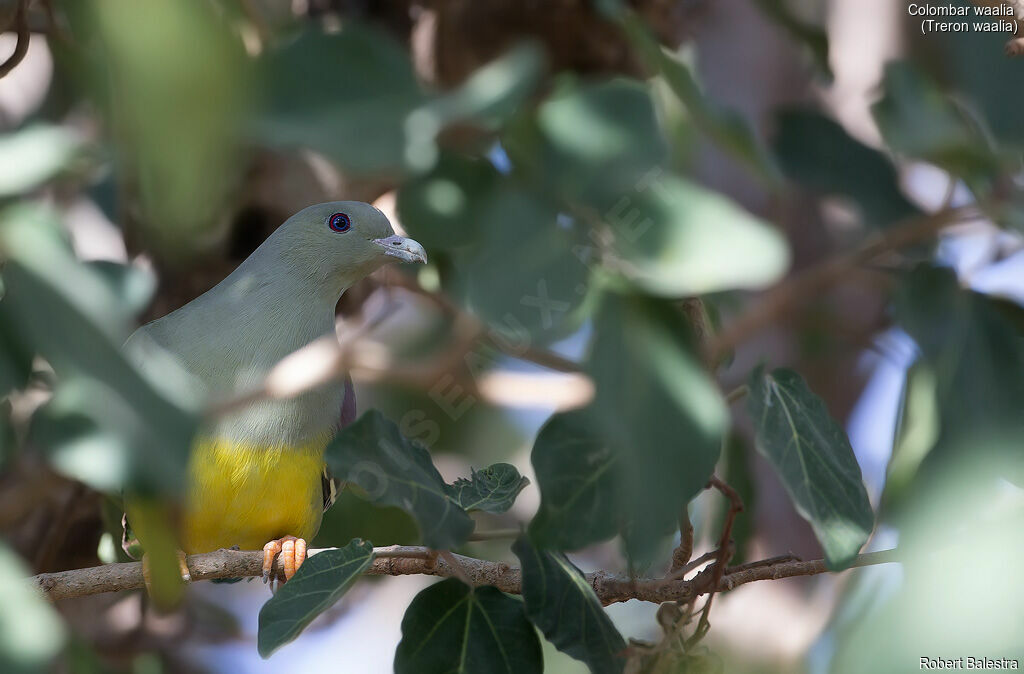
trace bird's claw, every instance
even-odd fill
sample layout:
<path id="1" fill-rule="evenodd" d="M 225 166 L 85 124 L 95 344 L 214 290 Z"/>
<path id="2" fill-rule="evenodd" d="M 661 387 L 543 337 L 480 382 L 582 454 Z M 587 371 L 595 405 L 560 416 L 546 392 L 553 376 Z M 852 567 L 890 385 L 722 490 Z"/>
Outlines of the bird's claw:
<path id="1" fill-rule="evenodd" d="M 305 540 L 290 535 L 267 542 L 263 549 L 263 555 L 262 578 L 264 583 L 270 583 L 272 592 L 275 588 L 272 582 L 274 560 L 280 552 L 282 561 L 284 569 L 284 577 L 280 582 L 285 582 L 291 579 L 301 566 L 306 558 L 307 545 Z"/>

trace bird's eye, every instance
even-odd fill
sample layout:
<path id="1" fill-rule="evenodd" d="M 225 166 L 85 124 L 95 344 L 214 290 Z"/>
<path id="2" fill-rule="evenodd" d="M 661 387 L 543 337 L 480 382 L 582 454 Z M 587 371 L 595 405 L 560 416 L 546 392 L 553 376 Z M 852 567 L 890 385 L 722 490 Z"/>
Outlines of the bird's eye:
<path id="1" fill-rule="evenodd" d="M 328 219 L 327 223 L 332 231 L 341 233 L 349 230 L 351 226 L 351 220 L 347 214 L 338 212 L 331 215 Z"/>

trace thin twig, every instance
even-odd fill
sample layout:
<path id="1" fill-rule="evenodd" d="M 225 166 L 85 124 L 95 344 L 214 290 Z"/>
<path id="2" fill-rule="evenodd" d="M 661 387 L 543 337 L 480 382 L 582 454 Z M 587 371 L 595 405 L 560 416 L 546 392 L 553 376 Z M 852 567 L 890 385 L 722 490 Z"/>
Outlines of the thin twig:
<path id="1" fill-rule="evenodd" d="M 730 405 L 746 396 L 749 392 L 749 385 L 743 384 L 732 390 L 726 397 L 726 403 Z"/>
<path id="2" fill-rule="evenodd" d="M 744 505 L 737 491 L 716 476 L 712 475 L 707 486 L 716 488 L 728 499 L 730 505 L 726 515 L 725 520 L 719 542 L 717 559 L 711 569 L 711 590 L 703 607 L 698 624 L 693 634 L 685 641 L 685 647 L 688 651 L 699 642 L 707 632 L 710 626 L 709 617 L 715 594 L 724 575 L 726 566 L 734 551 L 731 541 L 732 529 L 737 515 L 744 510 Z"/>
<path id="3" fill-rule="evenodd" d="M 31 36 L 27 17 L 28 15 L 27 8 L 29 0 L 19 0 L 15 13 L 12 24 L 8 29 L 13 28 L 18 36 L 14 51 L 9 58 L 0 65 L 0 78 L 4 77 L 16 67 L 24 58 L 27 53 Z"/>
<path id="4" fill-rule="evenodd" d="M 37 575 L 28 580 L 53 600 L 57 600 L 140 588 L 144 587 L 141 562 L 130 562 Z M 636 580 L 599 571 L 585 575 L 603 605 L 637 599 L 651 602 L 690 601 L 713 590 L 700 577 L 665 584 L 662 579 Z M 392 546 L 374 549 L 375 558 L 366 575 L 427 575 L 443 577 L 457 577 L 457 571 L 442 558 L 434 559 L 431 551 L 422 546 Z M 239 551 L 223 549 L 214 552 L 188 556 L 187 562 L 193 581 L 221 578 L 258 577 L 262 575 L 263 551 Z M 748 569 L 722 576 L 716 591 L 727 591 L 747 583 L 762 580 L 814 575 L 828 572 L 824 560 L 788 562 Z M 504 563 L 451 554 L 474 585 L 492 585 L 505 592 L 521 594 L 521 574 L 518 568 Z M 853 563 L 854 567 L 896 562 L 895 550 L 860 555 Z M 283 569 L 280 559 L 275 562 L 275 572 L 282 575 Z M 307 553 L 313 555 L 325 551 L 318 548 Z"/>
<path id="5" fill-rule="evenodd" d="M 670 572 L 673 574 L 686 567 L 692 556 L 694 543 L 694 529 L 689 517 L 688 509 L 684 506 L 683 510 L 679 518 L 680 543 L 673 552 Z"/>
<path id="6" fill-rule="evenodd" d="M 468 540 L 478 542 L 505 539 L 512 539 L 517 537 L 522 533 L 522 529 L 497 529 L 493 530 L 478 531 L 470 534 Z"/>

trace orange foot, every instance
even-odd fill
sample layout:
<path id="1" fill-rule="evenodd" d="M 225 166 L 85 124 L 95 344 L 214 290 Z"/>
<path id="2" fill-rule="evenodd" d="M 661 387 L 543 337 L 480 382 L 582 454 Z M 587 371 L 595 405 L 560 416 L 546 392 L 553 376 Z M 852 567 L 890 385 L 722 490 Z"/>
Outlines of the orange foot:
<path id="1" fill-rule="evenodd" d="M 306 558 L 307 545 L 305 540 L 291 536 L 286 536 L 267 543 L 263 549 L 264 556 L 263 560 L 262 575 L 264 584 L 270 582 L 273 571 L 274 560 L 278 553 L 281 553 L 284 570 L 284 581 L 290 580 L 301 566 Z"/>

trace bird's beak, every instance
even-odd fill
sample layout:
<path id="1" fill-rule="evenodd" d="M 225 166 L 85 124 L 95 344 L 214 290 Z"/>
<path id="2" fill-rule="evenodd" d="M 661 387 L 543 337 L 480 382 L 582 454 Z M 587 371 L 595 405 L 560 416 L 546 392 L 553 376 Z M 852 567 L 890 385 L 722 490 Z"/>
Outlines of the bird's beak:
<path id="1" fill-rule="evenodd" d="M 384 254 L 394 257 L 403 262 L 415 263 L 417 262 L 426 264 L 427 260 L 426 252 L 422 245 L 415 240 L 397 235 L 393 235 L 389 237 L 378 239 L 374 239 L 374 242 L 383 248 Z"/>

